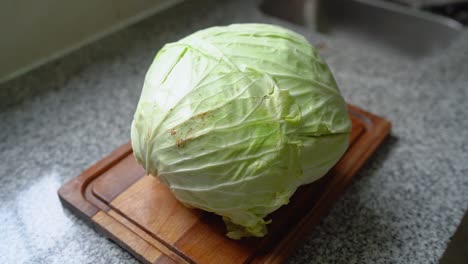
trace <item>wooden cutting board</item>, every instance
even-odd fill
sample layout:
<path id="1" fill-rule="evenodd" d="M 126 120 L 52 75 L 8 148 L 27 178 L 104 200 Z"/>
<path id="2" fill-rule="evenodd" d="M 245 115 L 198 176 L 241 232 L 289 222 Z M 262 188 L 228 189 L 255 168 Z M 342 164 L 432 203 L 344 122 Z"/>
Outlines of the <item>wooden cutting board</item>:
<path id="1" fill-rule="evenodd" d="M 60 188 L 59 195 L 63 205 L 68 208 L 94 227 L 99 232 L 110 238 L 144 263 L 282 263 L 301 240 L 325 215 L 351 182 L 353 177 L 389 133 L 391 125 L 388 121 L 353 106 L 348 106 L 353 125 L 349 148 L 340 161 L 321 179 L 309 185 L 300 187 L 291 199 L 290 203 L 271 214 L 268 218 L 274 221 L 268 226 L 269 234 L 263 238 L 245 238 L 238 241 L 225 237 L 225 227 L 220 217 L 197 209 L 189 209 L 177 202 L 168 188 L 152 176 L 145 176 L 145 171 L 134 159 L 130 143 L 124 145 Z"/>

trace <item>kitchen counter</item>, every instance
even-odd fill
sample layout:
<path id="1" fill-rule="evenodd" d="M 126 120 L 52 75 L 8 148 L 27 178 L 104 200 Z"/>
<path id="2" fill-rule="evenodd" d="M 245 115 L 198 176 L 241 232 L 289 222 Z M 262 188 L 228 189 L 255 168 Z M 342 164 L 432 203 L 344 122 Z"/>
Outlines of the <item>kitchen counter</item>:
<path id="1" fill-rule="evenodd" d="M 136 263 L 135 259 L 115 244 L 100 235 L 61 206 L 56 192 L 60 186 L 113 150 L 129 140 L 130 124 L 140 93 L 145 73 L 155 54 L 164 43 L 176 40 L 198 29 L 237 22 L 265 22 L 283 25 L 304 34 L 311 42 L 320 46 L 320 51 L 335 73 L 342 92 L 347 101 L 391 120 L 393 124 L 392 135 L 377 151 L 330 213 L 296 250 L 288 263 L 437 263 L 468 206 L 468 30 L 464 32 L 450 47 L 423 59 L 410 59 L 396 52 L 383 51 L 356 37 L 333 37 L 321 35 L 265 15 L 255 8 L 255 1 L 189 1 L 110 36 L 23 76 L 0 86 L 0 263 Z"/>

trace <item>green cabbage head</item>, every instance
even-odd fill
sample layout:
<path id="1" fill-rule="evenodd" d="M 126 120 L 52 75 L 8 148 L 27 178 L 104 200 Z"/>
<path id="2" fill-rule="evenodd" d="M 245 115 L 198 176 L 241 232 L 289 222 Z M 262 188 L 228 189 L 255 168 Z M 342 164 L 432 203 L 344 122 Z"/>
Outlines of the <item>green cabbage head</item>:
<path id="1" fill-rule="evenodd" d="M 228 237 L 236 239 L 246 236 L 264 236 L 267 232 L 265 216 L 287 203 L 299 185 L 311 183 L 324 175 L 340 158 L 347 149 L 351 125 L 347 112 L 347 108 L 331 72 L 314 47 L 301 35 L 277 26 L 262 24 L 235 24 L 223 27 L 214 27 L 199 31 L 176 42 L 165 45 L 158 53 L 147 73 L 132 125 L 131 138 L 135 157 L 148 173 L 157 177 L 170 188 L 177 199 L 187 206 L 202 209 L 222 216 L 226 224 Z"/>

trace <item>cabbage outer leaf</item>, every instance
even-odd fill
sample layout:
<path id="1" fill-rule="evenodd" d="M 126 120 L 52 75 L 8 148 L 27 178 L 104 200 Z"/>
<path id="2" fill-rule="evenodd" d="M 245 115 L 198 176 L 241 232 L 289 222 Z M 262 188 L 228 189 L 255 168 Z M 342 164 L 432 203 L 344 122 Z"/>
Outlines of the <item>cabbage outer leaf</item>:
<path id="1" fill-rule="evenodd" d="M 347 114 L 346 106 L 330 70 L 307 40 L 299 34 L 276 26 L 260 24 L 236 24 L 225 27 L 215 27 L 197 32 L 177 42 L 165 45 L 158 53 L 146 76 L 142 94 L 133 120 L 131 134 L 134 154 L 138 162 L 143 165 L 148 173 L 159 177 L 161 181 L 168 185 L 178 200 L 188 206 L 202 209 L 222 216 L 228 229 L 228 236 L 236 239 L 246 236 L 263 236 L 267 233 L 265 216 L 287 203 L 298 186 L 312 182 L 323 176 L 339 159 L 347 148 L 351 124 Z"/>

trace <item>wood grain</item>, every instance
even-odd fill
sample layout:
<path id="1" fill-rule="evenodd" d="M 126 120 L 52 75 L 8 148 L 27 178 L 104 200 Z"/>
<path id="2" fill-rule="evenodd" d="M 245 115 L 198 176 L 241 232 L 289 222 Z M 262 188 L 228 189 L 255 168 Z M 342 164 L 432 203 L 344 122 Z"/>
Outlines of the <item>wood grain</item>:
<path id="1" fill-rule="evenodd" d="M 156 178 L 144 175 L 144 171 L 134 160 L 129 143 L 123 146 L 59 189 L 59 195 L 64 205 L 93 225 L 101 232 L 115 241 L 142 261 L 146 263 L 282 263 L 303 238 L 324 216 L 349 185 L 357 172 L 390 132 L 390 122 L 353 106 L 348 106 L 353 124 L 349 148 L 340 161 L 332 168 L 328 174 L 312 184 L 300 187 L 291 199 L 288 205 L 282 207 L 267 217 L 273 221 L 269 226 L 269 234 L 263 238 L 248 238 L 237 241 L 226 238 L 224 224 L 219 216 L 198 210 L 185 207 L 176 200 L 169 189 Z"/>
<path id="2" fill-rule="evenodd" d="M 93 194 L 99 198 L 107 204 L 110 204 L 115 197 L 125 190 L 131 185 L 146 174 L 145 170 L 141 166 L 135 165 L 135 159 L 133 155 L 129 155 L 124 157 L 120 162 L 116 164 L 96 179 L 95 184 L 92 189 Z M 115 179 L 119 179 L 116 183 Z"/>
<path id="3" fill-rule="evenodd" d="M 120 195 L 111 203 L 111 207 L 131 221 L 138 224 L 142 228 L 158 239 L 172 245 L 196 223 L 198 222 L 202 214 L 200 210 L 190 210 L 178 202 L 167 187 L 152 176 L 145 176 Z"/>
<path id="4" fill-rule="evenodd" d="M 106 212 L 111 216 L 118 222 L 125 226 L 144 240 L 153 246 L 164 254 L 173 261 L 184 264 L 189 262 L 175 253 L 172 249 L 168 248 L 167 246 L 155 239 L 125 217 L 113 210 Z"/>
<path id="5" fill-rule="evenodd" d="M 147 261 L 151 263 L 155 262 L 163 253 L 144 240 L 142 238 L 122 224 L 116 221 L 110 216 L 106 213 L 101 211 L 92 217 L 92 220 L 96 223 L 98 227 L 102 228 L 100 232 L 104 232 L 115 241 L 119 241 L 121 246 L 130 251 L 135 255 L 142 261 Z"/>

